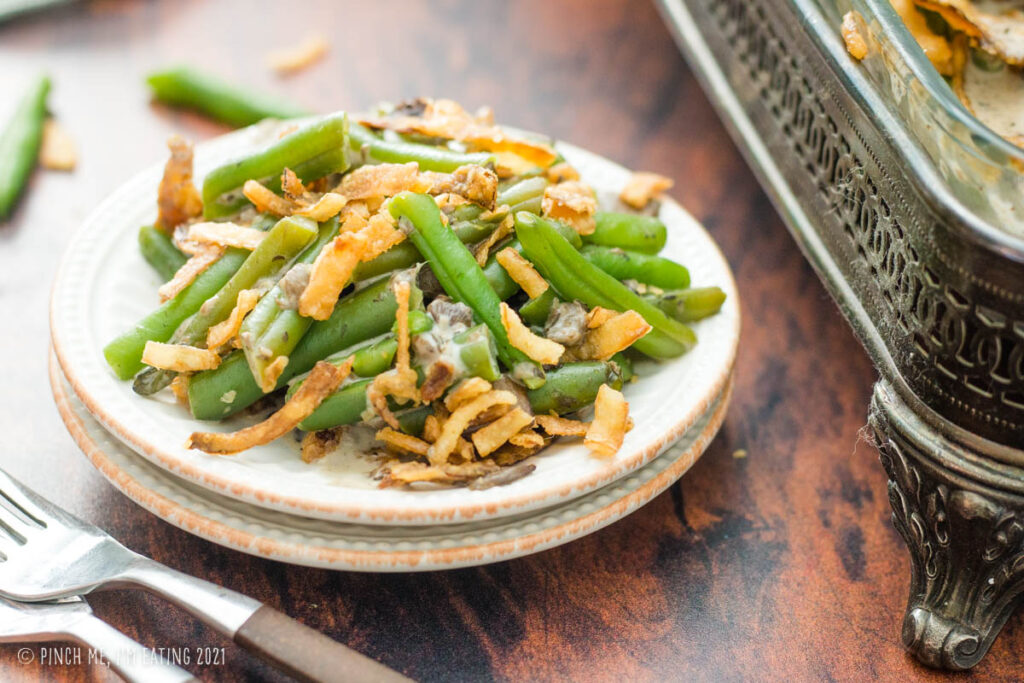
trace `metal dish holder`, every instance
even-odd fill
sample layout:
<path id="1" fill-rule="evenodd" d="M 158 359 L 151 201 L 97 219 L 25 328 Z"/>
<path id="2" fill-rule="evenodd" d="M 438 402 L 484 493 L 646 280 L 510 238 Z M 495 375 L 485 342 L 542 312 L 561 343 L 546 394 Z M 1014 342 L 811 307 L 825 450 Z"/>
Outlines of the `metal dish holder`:
<path id="1" fill-rule="evenodd" d="M 903 645 L 926 666 L 967 669 L 980 660 L 1021 600 L 1024 578 L 1024 240 L 994 226 L 985 188 L 1007 200 L 998 205 L 1010 213 L 1020 192 L 1019 151 L 986 133 L 943 102 L 934 103 L 913 70 L 899 66 L 908 34 L 893 37 L 892 14 L 878 18 L 880 0 L 816 1 L 812 0 L 659 0 L 659 7 L 695 72 L 796 239 L 866 348 L 879 372 L 868 417 L 886 470 L 894 523 L 913 557 L 910 592 L 902 629 Z M 861 29 L 875 54 L 860 64 L 849 58 L 838 32 L 838 18 L 849 8 L 859 10 Z"/>

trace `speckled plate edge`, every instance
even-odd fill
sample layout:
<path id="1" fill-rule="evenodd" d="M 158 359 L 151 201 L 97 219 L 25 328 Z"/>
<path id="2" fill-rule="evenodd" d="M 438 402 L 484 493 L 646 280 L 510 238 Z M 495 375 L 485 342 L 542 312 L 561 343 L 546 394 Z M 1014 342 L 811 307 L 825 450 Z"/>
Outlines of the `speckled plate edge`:
<path id="1" fill-rule="evenodd" d="M 179 528 L 211 542 L 252 555 L 297 565 L 339 570 L 373 572 L 431 571 L 487 564 L 540 552 L 590 534 L 628 515 L 657 496 L 684 475 L 710 444 L 723 422 L 731 396 L 731 376 L 716 401 L 679 442 L 646 465 L 614 483 L 563 504 L 529 514 L 470 523 L 411 527 L 357 525 L 305 518 L 248 505 L 190 484 L 155 466 L 126 447 L 95 420 L 77 398 L 52 354 L 49 369 L 51 386 L 58 411 L 75 442 L 98 471 L 117 489 L 148 511 Z"/>
<path id="2" fill-rule="evenodd" d="M 418 494 L 400 500 L 348 490 L 344 497 L 323 487 L 286 488 L 278 479 L 271 485 L 253 473 L 229 464 L 195 459 L 196 453 L 185 453 L 151 437 L 155 424 L 140 426 L 151 418 L 135 407 L 117 409 L 108 385 L 112 376 L 99 359 L 82 350 L 87 301 L 68 302 L 75 275 L 87 265 L 89 244 L 84 236 L 98 237 L 97 226 L 109 227 L 115 208 L 137 200 L 141 190 L 155 184 L 161 169 L 155 166 L 131 180 L 98 207 L 69 246 L 55 280 L 51 309 L 51 338 L 62 369 L 78 397 L 105 428 L 154 464 L 221 494 L 267 508 L 338 521 L 384 524 L 415 524 L 452 523 L 518 514 L 571 500 L 626 475 L 650 461 L 681 437 L 717 396 L 733 368 L 739 336 L 739 305 L 737 291 L 726 261 L 704 228 L 673 200 L 665 200 L 661 214 L 671 229 L 685 229 L 700 246 L 703 257 L 714 261 L 719 274 L 715 281 L 730 295 L 715 325 L 727 327 L 688 355 L 702 358 L 697 364 L 700 381 L 686 387 L 687 393 L 664 402 L 680 408 L 672 415 L 659 414 L 665 426 L 644 425 L 642 419 L 618 456 L 600 463 L 588 458 L 582 474 L 567 479 L 562 468 L 558 477 L 530 476 L 500 492 L 493 490 L 469 497 Z M 614 162 L 561 142 L 558 148 L 584 171 L 584 176 L 599 188 L 620 187 L 629 172 Z M 209 167 L 211 157 L 220 158 L 244 148 L 267 131 L 244 129 L 197 146 L 197 169 Z M 640 445 L 628 446 L 635 434 L 646 434 L 657 431 Z"/>

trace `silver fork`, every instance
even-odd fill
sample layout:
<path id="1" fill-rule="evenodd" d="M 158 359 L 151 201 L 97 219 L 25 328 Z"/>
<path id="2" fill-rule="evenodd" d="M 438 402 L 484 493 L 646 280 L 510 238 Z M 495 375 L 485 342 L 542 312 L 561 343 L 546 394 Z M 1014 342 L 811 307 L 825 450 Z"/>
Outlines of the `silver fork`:
<path id="1" fill-rule="evenodd" d="M 408 681 L 405 677 L 299 623 L 260 602 L 217 585 L 183 574 L 125 548 L 101 529 L 80 520 L 29 490 L 0 469 L 0 596 L 19 601 L 43 601 L 84 594 L 103 588 L 143 588 L 177 605 L 270 664 L 302 681 Z"/>
<path id="2" fill-rule="evenodd" d="M 103 656 L 103 660 L 125 680 L 134 683 L 180 683 L 197 680 L 188 672 L 162 659 L 153 652 L 92 615 L 92 611 L 84 599 L 77 597 L 54 603 L 17 603 L 0 598 L 0 643 L 71 641 L 80 643 Z M 23 661 L 23 652 L 19 652 L 19 661 L 27 663 L 35 658 L 35 651 L 25 650 L 31 657 Z"/>

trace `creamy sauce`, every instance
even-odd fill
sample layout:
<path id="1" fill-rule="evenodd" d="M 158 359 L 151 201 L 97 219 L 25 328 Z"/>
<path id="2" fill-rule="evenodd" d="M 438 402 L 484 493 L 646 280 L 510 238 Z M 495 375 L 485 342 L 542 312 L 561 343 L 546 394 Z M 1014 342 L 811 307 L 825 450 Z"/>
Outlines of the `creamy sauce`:
<path id="1" fill-rule="evenodd" d="M 1024 134 L 1024 77 L 1019 70 L 1006 67 L 993 72 L 987 71 L 978 67 L 969 59 L 964 72 L 964 91 L 977 118 L 1001 136 L 1011 138 Z"/>

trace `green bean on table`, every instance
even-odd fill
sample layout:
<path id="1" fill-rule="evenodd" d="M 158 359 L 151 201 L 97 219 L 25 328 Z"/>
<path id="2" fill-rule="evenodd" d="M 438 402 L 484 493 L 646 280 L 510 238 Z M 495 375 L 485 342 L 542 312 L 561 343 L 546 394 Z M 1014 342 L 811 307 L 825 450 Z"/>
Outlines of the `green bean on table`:
<path id="1" fill-rule="evenodd" d="M 31 85 L 15 108 L 10 120 L 0 133 L 0 219 L 7 217 L 12 210 L 25 185 L 32 170 L 35 166 L 42 138 L 42 132 L 46 114 L 46 101 L 50 88 L 50 79 L 42 75 Z"/>
<path id="2" fill-rule="evenodd" d="M 236 127 L 246 126 L 267 118 L 287 119 L 309 115 L 307 111 L 283 99 L 239 88 L 216 77 L 185 66 L 179 66 L 158 71 L 149 75 L 146 80 L 154 95 L 155 99 L 166 104 L 194 109 L 215 119 Z"/>

